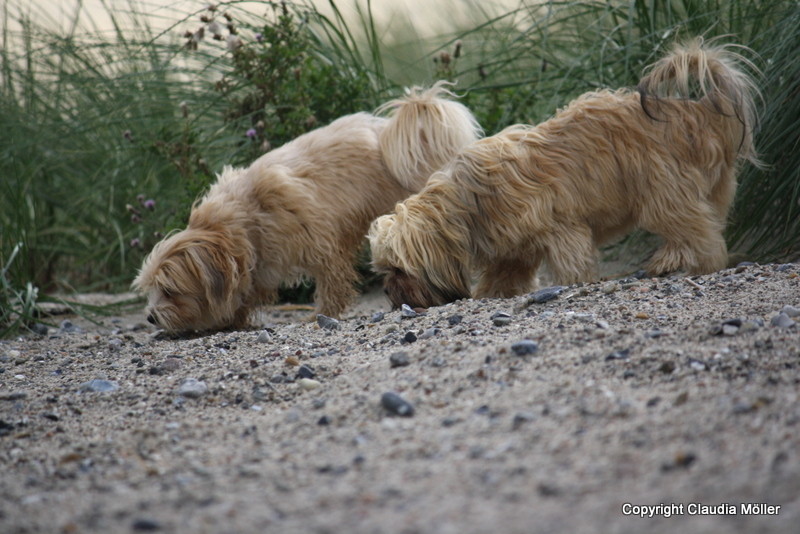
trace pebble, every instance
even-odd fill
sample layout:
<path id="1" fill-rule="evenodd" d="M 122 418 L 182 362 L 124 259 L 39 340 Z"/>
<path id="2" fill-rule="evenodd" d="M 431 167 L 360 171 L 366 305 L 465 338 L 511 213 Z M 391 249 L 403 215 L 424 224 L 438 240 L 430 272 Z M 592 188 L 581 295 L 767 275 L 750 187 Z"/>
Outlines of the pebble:
<path id="1" fill-rule="evenodd" d="M 789 328 L 795 325 L 796 323 L 789 315 L 781 311 L 778 315 L 774 316 L 771 320 L 771 325 L 780 328 Z"/>
<path id="2" fill-rule="evenodd" d="M 498 311 L 491 316 L 492 321 L 495 326 L 506 326 L 512 322 L 512 318 L 510 314 L 506 312 L 502 311 Z"/>
<path id="3" fill-rule="evenodd" d="M 310 379 L 315 377 L 315 371 L 309 366 L 304 364 L 299 367 L 295 378 L 301 379 L 303 378 Z"/>
<path id="4" fill-rule="evenodd" d="M 415 411 L 413 405 L 398 394 L 393 392 L 385 392 L 381 398 L 381 405 L 391 414 L 405 417 L 409 417 L 413 416 Z"/>
<path id="5" fill-rule="evenodd" d="M 272 341 L 272 335 L 266 330 L 264 330 L 259 333 L 257 338 L 256 341 L 258 343 L 271 343 Z"/>
<path id="6" fill-rule="evenodd" d="M 400 313 L 401 317 L 406 318 L 413 318 L 418 316 L 418 313 L 407 304 L 402 304 L 401 306 Z"/>
<path id="7" fill-rule="evenodd" d="M 566 288 L 563 286 L 553 286 L 538 290 L 531 294 L 528 300 L 533 303 L 544 303 L 554 299 L 558 297 Z"/>
<path id="8" fill-rule="evenodd" d="M 601 288 L 601 292 L 606 295 L 611 294 L 619 290 L 619 284 L 615 282 L 611 282 L 604 284 Z"/>
<path id="9" fill-rule="evenodd" d="M 117 391 L 120 387 L 118 383 L 112 381 L 100 379 L 94 379 L 80 385 L 79 392 L 110 392 Z"/>
<path id="10" fill-rule="evenodd" d="M 783 307 L 780 311 L 780 313 L 783 313 L 792 318 L 800 316 L 800 309 L 793 306 L 788 305 Z"/>
<path id="11" fill-rule="evenodd" d="M 410 358 L 406 352 L 395 352 L 390 355 L 389 360 L 391 368 L 402 367 L 410 365 Z"/>
<path id="12" fill-rule="evenodd" d="M 178 388 L 178 395 L 188 398 L 199 398 L 208 392 L 208 388 L 205 382 L 191 377 L 185 379 Z"/>
<path id="13" fill-rule="evenodd" d="M 527 412 L 520 412 L 515 414 L 512 421 L 512 430 L 516 430 L 526 423 L 533 421 L 537 418 L 533 413 Z"/>
<path id="14" fill-rule="evenodd" d="M 461 323 L 463 319 L 463 316 L 461 315 L 456 314 L 451 316 L 447 318 L 448 325 L 453 326 L 457 325 Z"/>
<path id="15" fill-rule="evenodd" d="M 534 341 L 526 339 L 513 343 L 511 346 L 512 351 L 518 356 L 524 356 L 533 354 L 538 351 L 538 344 Z"/>
<path id="16" fill-rule="evenodd" d="M 82 329 L 68 320 L 63 320 L 60 325 L 60 331 L 66 333 L 70 334 L 75 333 L 82 333 Z"/>
<path id="17" fill-rule="evenodd" d="M 438 328 L 433 327 L 425 330 L 418 336 L 418 339 L 427 339 L 436 336 L 442 331 Z"/>
<path id="18" fill-rule="evenodd" d="M 740 327 L 736 325 L 730 324 L 723 324 L 722 326 L 721 333 L 724 335 L 734 335 L 738 332 Z"/>
<path id="19" fill-rule="evenodd" d="M 698 371 L 702 371 L 707 369 L 707 367 L 706 363 L 700 360 L 692 358 L 689 358 L 689 366 L 693 369 Z"/>
<path id="20" fill-rule="evenodd" d="M 375 323 L 379 322 L 383 320 L 385 316 L 384 312 L 375 312 L 371 317 L 370 321 L 371 323 Z"/>
<path id="21" fill-rule="evenodd" d="M 297 381 L 298 385 L 304 390 L 309 391 L 314 390 L 322 386 L 321 382 L 310 378 L 302 378 Z"/>
<path id="22" fill-rule="evenodd" d="M 623 360 L 627 361 L 629 358 L 630 349 L 625 349 L 612 352 L 605 357 L 605 361 L 619 360 Z"/>
<path id="23" fill-rule="evenodd" d="M 38 335 L 45 336 L 48 334 L 49 330 L 48 326 L 40 323 L 35 323 L 29 327 L 32 333 Z"/>
<path id="24" fill-rule="evenodd" d="M 338 320 L 318 313 L 317 318 L 317 322 L 320 328 L 328 330 L 336 330 L 340 329 L 340 324 Z"/>
<path id="25" fill-rule="evenodd" d="M 157 521 L 153 519 L 149 518 L 139 518 L 134 520 L 131 526 L 132 530 L 138 532 L 150 532 L 157 531 L 162 529 L 162 525 Z"/>
<path id="26" fill-rule="evenodd" d="M 417 335 L 412 331 L 408 331 L 404 336 L 402 342 L 405 343 L 412 343 L 417 341 Z"/>

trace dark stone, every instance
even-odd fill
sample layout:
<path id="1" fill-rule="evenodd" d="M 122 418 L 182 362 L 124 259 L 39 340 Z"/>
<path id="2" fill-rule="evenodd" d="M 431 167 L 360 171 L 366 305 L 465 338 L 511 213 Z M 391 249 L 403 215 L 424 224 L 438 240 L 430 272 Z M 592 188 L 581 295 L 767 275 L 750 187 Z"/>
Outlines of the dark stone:
<path id="1" fill-rule="evenodd" d="M 513 343 L 511 346 L 512 351 L 518 356 L 524 356 L 533 354 L 538 351 L 538 344 L 534 341 L 526 339 Z"/>
<path id="2" fill-rule="evenodd" d="M 409 417 L 413 416 L 415 411 L 413 405 L 396 393 L 392 392 L 385 392 L 381 398 L 381 405 L 391 414 L 405 417 Z"/>

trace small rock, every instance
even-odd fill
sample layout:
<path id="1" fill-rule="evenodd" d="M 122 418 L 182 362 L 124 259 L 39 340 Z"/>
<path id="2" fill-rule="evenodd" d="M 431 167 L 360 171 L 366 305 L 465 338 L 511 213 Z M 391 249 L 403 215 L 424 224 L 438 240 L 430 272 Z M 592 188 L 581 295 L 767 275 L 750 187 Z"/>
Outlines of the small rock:
<path id="1" fill-rule="evenodd" d="M 761 324 L 757 321 L 752 320 L 748 320 L 743 322 L 739 330 L 740 332 L 744 333 L 754 331 L 759 329 L 764 324 Z"/>
<path id="2" fill-rule="evenodd" d="M 60 331 L 70 334 L 77 333 L 82 333 L 82 329 L 68 320 L 63 320 L 60 325 Z"/>
<path id="3" fill-rule="evenodd" d="M 390 355 L 389 359 L 391 368 L 401 367 L 410 365 L 410 358 L 406 352 L 395 352 Z"/>
<path id="4" fill-rule="evenodd" d="M 675 363 L 673 361 L 669 360 L 664 362 L 659 366 L 659 371 L 666 374 L 670 374 L 675 371 L 676 367 Z"/>
<path id="5" fill-rule="evenodd" d="M 671 462 L 664 463 L 661 467 L 662 471 L 667 472 L 677 469 L 687 469 L 697 460 L 697 456 L 691 452 L 678 452 Z"/>
<path id="6" fill-rule="evenodd" d="M 611 294 L 615 292 L 619 289 L 619 285 L 615 282 L 611 282 L 604 284 L 601 288 L 601 292 L 606 295 Z"/>
<path id="7" fill-rule="evenodd" d="M 627 361 L 629 358 L 630 349 L 625 349 L 612 352 L 605 357 L 605 361 L 619 360 L 623 360 Z"/>
<path id="8" fill-rule="evenodd" d="M 49 330 L 48 326 L 40 323 L 35 323 L 29 327 L 32 333 L 43 336 L 47 336 Z"/>
<path id="9" fill-rule="evenodd" d="M 692 358 L 689 358 L 689 366 L 693 369 L 698 371 L 702 371 L 707 369 L 707 364 L 704 362 L 700 360 Z"/>
<path id="10" fill-rule="evenodd" d="M 24 391 L 15 391 L 8 393 L 0 393 L 0 400 L 8 401 L 12 401 L 21 400 L 27 398 L 28 394 Z"/>
<path id="11" fill-rule="evenodd" d="M 417 337 L 415 333 L 412 331 L 408 331 L 404 336 L 402 342 L 405 343 L 412 343 L 417 341 Z"/>
<path id="12" fill-rule="evenodd" d="M 305 378 L 314 378 L 316 372 L 310 366 L 306 365 L 301 365 L 298 369 L 296 376 L 296 378 L 300 379 Z"/>
<path id="13" fill-rule="evenodd" d="M 518 356 L 524 356 L 533 354 L 538 351 L 538 344 L 532 340 L 524 339 L 516 342 L 511 345 L 511 350 Z"/>
<path id="14" fill-rule="evenodd" d="M 724 335 L 731 336 L 737 334 L 739 331 L 739 326 L 738 326 L 731 324 L 723 324 L 722 326 L 721 333 Z"/>
<path id="15" fill-rule="evenodd" d="M 318 388 L 322 385 L 319 381 L 313 379 L 307 378 L 300 378 L 297 382 L 300 387 L 304 390 L 309 391 L 314 390 Z"/>
<path id="16" fill-rule="evenodd" d="M 336 330 L 340 329 L 340 324 L 338 320 L 318 313 L 317 318 L 317 322 L 320 328 L 328 330 Z"/>
<path id="17" fill-rule="evenodd" d="M 391 414 L 406 417 L 410 417 L 414 415 L 414 406 L 396 393 L 392 392 L 385 392 L 381 398 L 381 405 Z"/>
<path id="18" fill-rule="evenodd" d="M 595 318 L 594 314 L 590 313 L 575 313 L 573 316 L 576 321 L 588 323 L 593 322 Z"/>
<path id="19" fill-rule="evenodd" d="M 457 314 L 451 316 L 447 318 L 448 323 L 450 326 L 454 326 L 461 323 L 463 319 L 463 316 Z"/>
<path id="20" fill-rule="evenodd" d="M 511 323 L 512 319 L 511 315 L 506 312 L 498 311 L 491 316 L 492 321 L 495 326 L 505 326 Z"/>
<path id="21" fill-rule="evenodd" d="M 258 335 L 257 339 L 256 340 L 257 343 L 271 343 L 272 341 L 272 335 L 266 330 L 262 330 Z"/>
<path id="22" fill-rule="evenodd" d="M 208 388 L 205 382 L 194 378 L 186 378 L 181 384 L 178 389 L 178 395 L 188 398 L 200 398 L 208 392 Z"/>
<path id="23" fill-rule="evenodd" d="M 781 311 L 779 314 L 773 317 L 770 324 L 773 326 L 780 328 L 789 328 L 795 325 L 796 323 L 789 315 Z"/>
<path id="24" fill-rule="evenodd" d="M 332 422 L 331 417 L 327 415 L 323 415 L 318 419 L 317 424 L 321 426 L 328 426 Z"/>
<path id="25" fill-rule="evenodd" d="M 564 286 L 553 286 L 538 290 L 531 294 L 529 298 L 530 302 L 538 304 L 547 302 L 556 298 L 566 289 Z"/>
<path id="26" fill-rule="evenodd" d="M 111 392 L 116 391 L 120 388 L 117 382 L 100 379 L 94 379 L 80 385 L 79 392 Z"/>
<path id="27" fill-rule="evenodd" d="M 649 314 L 648 314 L 645 312 L 637 312 L 634 317 L 637 319 L 649 319 Z"/>
<path id="28" fill-rule="evenodd" d="M 401 317 L 406 318 L 413 318 L 418 316 L 418 313 L 407 304 L 402 304 L 401 306 L 400 313 Z"/>
<path id="29" fill-rule="evenodd" d="M 512 430 L 516 430 L 526 423 L 530 422 L 535 420 L 535 415 L 529 412 L 520 412 L 515 414 L 512 421 Z"/>
<path id="30" fill-rule="evenodd" d="M 793 306 L 788 305 L 783 307 L 780 311 L 780 313 L 785 313 L 788 317 L 792 318 L 800 316 L 800 309 Z"/>
<path id="31" fill-rule="evenodd" d="M 121 349 L 122 347 L 124 343 L 123 343 L 122 339 L 117 338 L 113 338 L 108 341 L 108 349 L 115 352 Z"/>
<path id="32" fill-rule="evenodd" d="M 377 323 L 383 320 L 385 316 L 384 312 L 375 312 L 371 317 L 370 322 L 373 323 Z"/>
<path id="33" fill-rule="evenodd" d="M 132 530 L 136 532 L 152 532 L 157 531 L 162 529 L 162 525 L 157 521 L 153 519 L 149 518 L 139 518 L 134 520 L 131 526 Z"/>
<path id="34" fill-rule="evenodd" d="M 418 336 L 418 339 L 427 339 L 433 337 L 437 335 L 441 332 L 439 328 L 432 327 L 425 330 Z"/>

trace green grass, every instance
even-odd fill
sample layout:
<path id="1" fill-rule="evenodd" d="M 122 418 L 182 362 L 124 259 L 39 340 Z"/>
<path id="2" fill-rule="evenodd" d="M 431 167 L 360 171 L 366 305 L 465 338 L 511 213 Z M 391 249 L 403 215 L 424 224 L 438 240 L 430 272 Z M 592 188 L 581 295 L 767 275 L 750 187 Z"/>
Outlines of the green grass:
<path id="1" fill-rule="evenodd" d="M 74 8 L 61 25 L 26 6 L 27 2 L 10 0 L 0 8 L 4 20 L 0 56 L 0 291 L 0 328 L 34 321 L 35 303 L 45 295 L 91 290 L 124 291 L 148 250 L 165 232 L 183 225 L 190 206 L 224 164 L 247 164 L 268 145 L 274 147 L 341 114 L 372 109 L 408 86 L 450 78 L 490 135 L 511 123 L 543 121 L 576 95 L 598 87 L 634 86 L 642 72 L 677 37 L 724 35 L 756 51 L 752 58 L 764 73 L 758 80 L 764 97 L 756 143 L 767 169 L 744 167 L 728 234 L 730 248 L 755 261 L 796 259 L 800 252 L 799 95 L 800 4 L 784 1 L 661 0 L 520 2 L 507 5 L 456 1 L 439 8 L 440 27 L 424 33 L 403 16 L 392 17 L 389 27 L 381 27 L 369 1 L 359 0 L 355 18 L 345 15 L 344 4 L 329 0 L 319 12 L 308 3 L 219 2 L 216 13 L 206 11 L 207 2 L 198 2 L 186 12 L 160 11 L 143 1 L 106 2 L 111 28 L 101 31 Z M 236 54 L 226 49 L 229 32 L 222 14 L 229 14 L 243 46 Z M 201 16 L 211 16 L 222 22 L 221 41 L 214 40 Z M 207 30 L 204 39 L 189 48 L 183 32 L 195 33 L 201 26 Z M 275 43 L 257 43 L 255 33 L 269 36 Z"/>

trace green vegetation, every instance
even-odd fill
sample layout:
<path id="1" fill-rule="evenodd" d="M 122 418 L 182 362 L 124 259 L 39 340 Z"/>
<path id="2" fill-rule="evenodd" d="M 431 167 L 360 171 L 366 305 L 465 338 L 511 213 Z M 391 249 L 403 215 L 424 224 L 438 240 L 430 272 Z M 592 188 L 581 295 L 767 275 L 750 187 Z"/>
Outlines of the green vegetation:
<path id="1" fill-rule="evenodd" d="M 104 3 L 111 30 L 98 30 L 77 4 L 73 11 L 52 19 L 20 0 L 4 2 L 0 75 L 0 332 L 33 321 L 40 295 L 77 290 L 124 291 L 149 248 L 165 233 L 184 224 L 190 205 L 226 164 L 244 165 L 265 151 L 344 114 L 373 108 L 411 84 L 428 84 L 440 78 L 451 79 L 490 135 L 513 122 L 541 122 L 576 95 L 597 87 L 634 86 L 641 73 L 677 37 L 724 35 L 753 49 L 763 95 L 760 130 L 755 140 L 767 169 L 744 168 L 728 234 L 730 248 L 757 262 L 797 258 L 800 251 L 800 123 L 800 3 L 787 1 L 711 0 L 557 1 L 510 3 L 508 9 L 482 2 L 451 2 L 447 26 L 423 36 L 408 19 L 396 18 L 387 30 L 379 26 L 369 0 L 359 0 L 355 18 L 344 14 L 335 0 L 319 3 L 319 11 L 309 3 L 256 2 L 197 3 L 195 12 L 149 11 L 135 0 Z"/>

